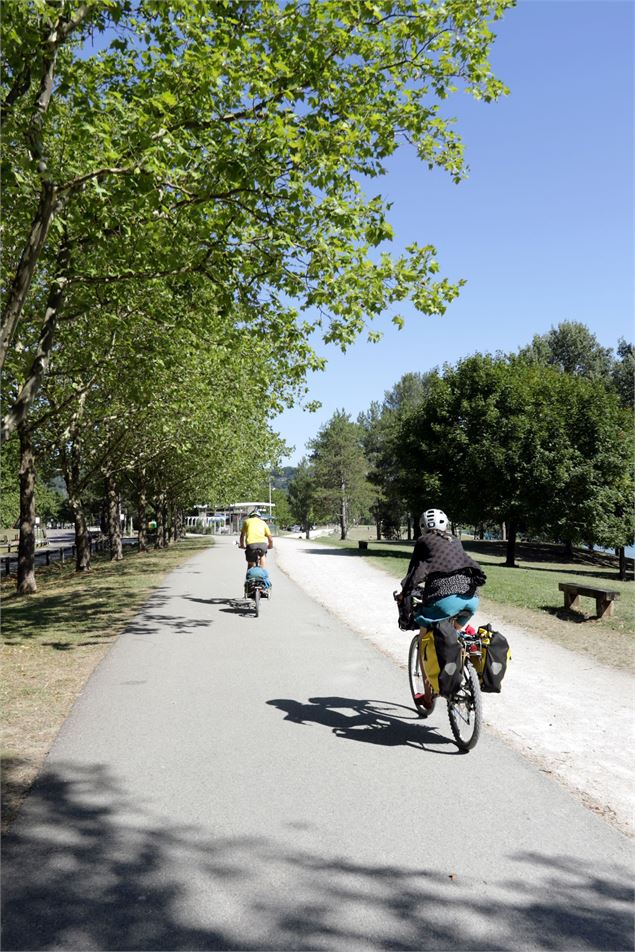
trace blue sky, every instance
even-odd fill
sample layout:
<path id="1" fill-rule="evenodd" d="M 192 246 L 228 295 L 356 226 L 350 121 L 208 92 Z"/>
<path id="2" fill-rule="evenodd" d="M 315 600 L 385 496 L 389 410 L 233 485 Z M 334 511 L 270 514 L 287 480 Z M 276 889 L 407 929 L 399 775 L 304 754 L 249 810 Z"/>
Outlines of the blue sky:
<path id="1" fill-rule="evenodd" d="M 394 203 L 391 217 L 397 250 L 415 240 L 436 245 L 442 273 L 452 279 L 465 278 L 468 283 L 443 317 L 423 317 L 407 307 L 399 308 L 407 323 L 401 333 L 387 320 L 374 326 L 387 332 L 375 346 L 361 339 L 343 355 L 335 348 L 320 349 L 330 359 L 325 372 L 310 376 L 308 397 L 323 403 L 317 414 L 293 408 L 276 419 L 274 427 L 295 450 L 282 464 L 293 465 L 306 453 L 305 444 L 338 408 L 357 416 L 409 371 L 424 371 L 476 352 L 513 351 L 565 319 L 584 322 L 605 346 L 615 346 L 619 337 L 633 338 L 633 114 L 633 53 L 635 5 L 631 0 L 522 0 L 495 27 L 498 36 L 491 59 L 496 75 L 510 87 L 510 95 L 495 104 L 476 103 L 462 93 L 446 103 L 446 115 L 456 115 L 470 171 L 468 180 L 456 186 L 440 172 L 429 172 L 412 153 L 402 150 L 390 162 L 389 174 L 371 187 Z"/>

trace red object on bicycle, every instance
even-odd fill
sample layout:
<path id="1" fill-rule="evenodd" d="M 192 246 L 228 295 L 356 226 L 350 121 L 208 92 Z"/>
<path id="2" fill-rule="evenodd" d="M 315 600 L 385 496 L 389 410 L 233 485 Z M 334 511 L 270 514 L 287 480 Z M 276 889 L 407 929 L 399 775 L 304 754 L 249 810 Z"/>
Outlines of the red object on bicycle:
<path id="1" fill-rule="evenodd" d="M 474 628 L 470 624 L 466 625 L 464 629 L 464 633 L 470 635 L 474 635 L 477 633 L 475 628 Z"/>

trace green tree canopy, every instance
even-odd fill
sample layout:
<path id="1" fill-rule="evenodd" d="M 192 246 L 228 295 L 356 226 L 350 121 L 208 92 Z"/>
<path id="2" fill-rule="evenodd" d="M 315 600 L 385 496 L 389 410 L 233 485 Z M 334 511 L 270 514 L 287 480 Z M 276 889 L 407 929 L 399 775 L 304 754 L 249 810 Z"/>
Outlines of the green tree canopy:
<path id="1" fill-rule="evenodd" d="M 288 486 L 288 501 L 291 514 L 303 528 L 308 539 L 311 525 L 321 515 L 315 477 L 310 462 L 304 457 L 300 462 Z"/>
<path id="2" fill-rule="evenodd" d="M 410 505 L 435 503 L 445 509 L 454 521 L 465 521 L 476 525 L 487 519 L 508 524 L 508 564 L 514 564 L 514 544 L 518 528 L 545 534 L 569 543 L 586 541 L 615 546 L 628 544 L 632 538 L 632 515 L 625 499 L 633 490 L 631 465 L 633 445 L 629 414 L 620 407 L 617 396 L 600 381 L 588 379 L 522 360 L 476 355 L 445 369 L 430 381 L 429 398 L 404 420 L 393 448 L 403 473 L 410 473 Z"/>
<path id="3" fill-rule="evenodd" d="M 339 519 L 342 540 L 346 538 L 351 522 L 367 512 L 374 496 L 367 478 L 368 465 L 363 447 L 363 431 L 359 424 L 353 422 L 348 414 L 341 410 L 335 412 L 329 421 L 321 427 L 317 435 L 309 444 L 312 452 L 310 457 L 320 506 L 330 517 Z"/>
<path id="4" fill-rule="evenodd" d="M 531 343 L 519 351 L 519 356 L 527 361 L 553 367 L 568 374 L 609 381 L 613 370 L 613 358 L 611 349 L 603 347 L 592 332 L 583 323 L 575 321 L 565 321 L 554 327 L 546 334 L 534 336 Z"/>
<path id="5" fill-rule="evenodd" d="M 617 356 L 612 373 L 613 383 L 623 406 L 633 409 L 635 402 L 635 348 L 632 343 L 627 342 L 623 337 L 619 339 L 617 349 Z"/>
<path id="6" fill-rule="evenodd" d="M 442 110 L 445 98 L 460 85 L 476 98 L 493 100 L 505 90 L 488 67 L 493 22 L 512 0 L 397 0 L 372 5 L 361 0 L 281 3 L 270 1 L 210 5 L 206 0 L 65 2 L 6 0 L 3 13 L 3 167 L 7 233 L 1 361 L 19 330 L 26 308 L 32 312 L 32 327 L 18 342 L 32 355 L 24 397 L 32 398 L 44 370 L 37 342 L 46 354 L 70 289 L 88 290 L 193 273 L 204 275 L 214 289 L 218 308 L 228 311 L 238 299 L 271 303 L 269 332 L 282 345 L 297 317 L 279 303 L 290 297 L 319 315 L 295 332 L 297 341 L 319 326 L 325 340 L 347 346 L 373 317 L 408 297 L 422 313 L 441 313 L 458 289 L 437 275 L 434 247 L 412 245 L 403 256 L 392 257 L 380 247 L 393 237 L 381 193 L 364 195 L 360 183 L 383 174 L 385 161 L 402 142 L 412 145 L 427 166 L 444 168 L 457 181 L 464 173 L 461 141 Z M 18 423 L 10 415 L 4 431 L 6 437 Z"/>
<path id="7" fill-rule="evenodd" d="M 367 412 L 360 414 L 358 421 L 363 430 L 363 445 L 369 465 L 368 478 L 377 491 L 373 508 L 379 535 L 383 534 L 388 538 L 399 535 L 402 522 L 407 519 L 410 530 L 418 518 L 418 513 L 409 509 L 407 483 L 393 449 L 393 444 L 398 435 L 402 421 L 424 402 L 428 394 L 431 373 L 408 372 L 389 390 L 385 392 L 383 402 L 373 402 Z"/>
<path id="8" fill-rule="evenodd" d="M 444 107 L 449 94 L 460 88 L 478 99 L 494 100 L 505 91 L 487 62 L 497 20 L 513 0 L 379 0 L 209 3 L 205 0 L 54 0 L 5 0 L 2 21 L 2 157 L 5 265 L 2 283 L 3 442 L 19 432 L 32 467 L 34 447 L 56 446 L 61 463 L 85 485 L 98 469 L 108 482 L 141 473 L 164 498 L 170 485 L 181 501 L 211 483 L 218 492 L 231 474 L 235 487 L 253 479 L 254 457 L 271 466 L 280 447 L 269 427 L 272 416 L 302 392 L 307 372 L 323 364 L 306 341 L 312 331 L 345 348 L 377 317 L 387 312 L 400 327 L 399 304 L 408 298 L 421 314 L 441 314 L 460 287 L 441 276 L 432 244 L 412 244 L 402 253 L 390 254 L 389 203 L 373 185 L 400 144 L 413 148 L 428 167 L 442 169 L 458 182 L 465 173 L 461 142 Z M 196 374 L 182 363 L 186 353 L 199 365 Z M 247 388 L 260 382 L 258 398 Z"/>

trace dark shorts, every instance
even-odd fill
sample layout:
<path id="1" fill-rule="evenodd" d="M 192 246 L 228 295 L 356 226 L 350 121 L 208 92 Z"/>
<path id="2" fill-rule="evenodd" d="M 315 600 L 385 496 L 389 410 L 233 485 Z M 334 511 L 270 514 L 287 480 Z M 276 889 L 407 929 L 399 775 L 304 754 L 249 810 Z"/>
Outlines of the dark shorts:
<path id="1" fill-rule="evenodd" d="M 247 545 L 245 550 L 246 560 L 250 562 L 256 562 L 256 554 L 259 550 L 264 557 L 268 549 L 267 543 L 253 543 Z"/>

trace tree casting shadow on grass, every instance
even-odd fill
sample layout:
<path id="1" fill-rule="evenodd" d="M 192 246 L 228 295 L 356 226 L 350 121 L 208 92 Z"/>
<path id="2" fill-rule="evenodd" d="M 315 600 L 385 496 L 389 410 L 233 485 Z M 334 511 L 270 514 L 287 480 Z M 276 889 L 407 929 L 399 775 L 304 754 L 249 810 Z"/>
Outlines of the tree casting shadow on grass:
<path id="1" fill-rule="evenodd" d="M 112 584 L 93 589 L 89 586 L 75 590 L 70 589 L 50 595 L 44 590 L 34 596 L 7 601 L 4 607 L 3 639 L 7 644 L 34 641 L 51 634 L 59 635 L 62 630 L 77 631 L 80 638 L 95 637 L 110 640 L 115 627 L 133 618 L 136 611 L 144 612 L 164 606 L 171 594 L 168 588 L 154 590 L 147 601 L 136 606 L 130 603 L 131 593 L 121 589 L 113 578 Z M 61 637 L 52 639 L 62 643 Z M 70 637 L 69 644 L 77 644 Z"/>
<path id="2" fill-rule="evenodd" d="M 541 565 L 540 561 L 554 561 L 554 557 L 550 560 L 546 559 L 530 560 L 527 556 L 517 555 L 517 563 L 513 568 L 517 570 L 533 571 L 575 576 L 582 578 L 596 578 L 602 582 L 607 583 L 619 581 L 618 569 L 615 562 L 601 560 L 601 564 L 614 570 L 610 572 L 602 571 L 601 567 L 592 568 L 592 562 L 574 560 L 569 563 L 570 569 L 564 561 L 551 568 Z M 333 555 L 365 559 L 369 557 L 396 559 L 401 556 L 405 571 L 411 554 L 398 552 L 384 548 L 379 548 L 376 544 L 366 550 L 352 549 L 341 547 L 335 547 L 331 548 L 326 546 L 306 549 L 307 553 L 313 555 Z M 481 562 L 486 573 L 489 568 L 508 568 L 504 563 Z M 626 580 L 633 581 L 632 570 Z M 487 551 L 480 554 L 492 555 L 492 551 Z M 466 550 L 470 550 L 473 546 L 465 546 Z M 590 568 L 580 567 L 591 564 Z M 501 552 L 502 559 L 505 553 Z"/>

